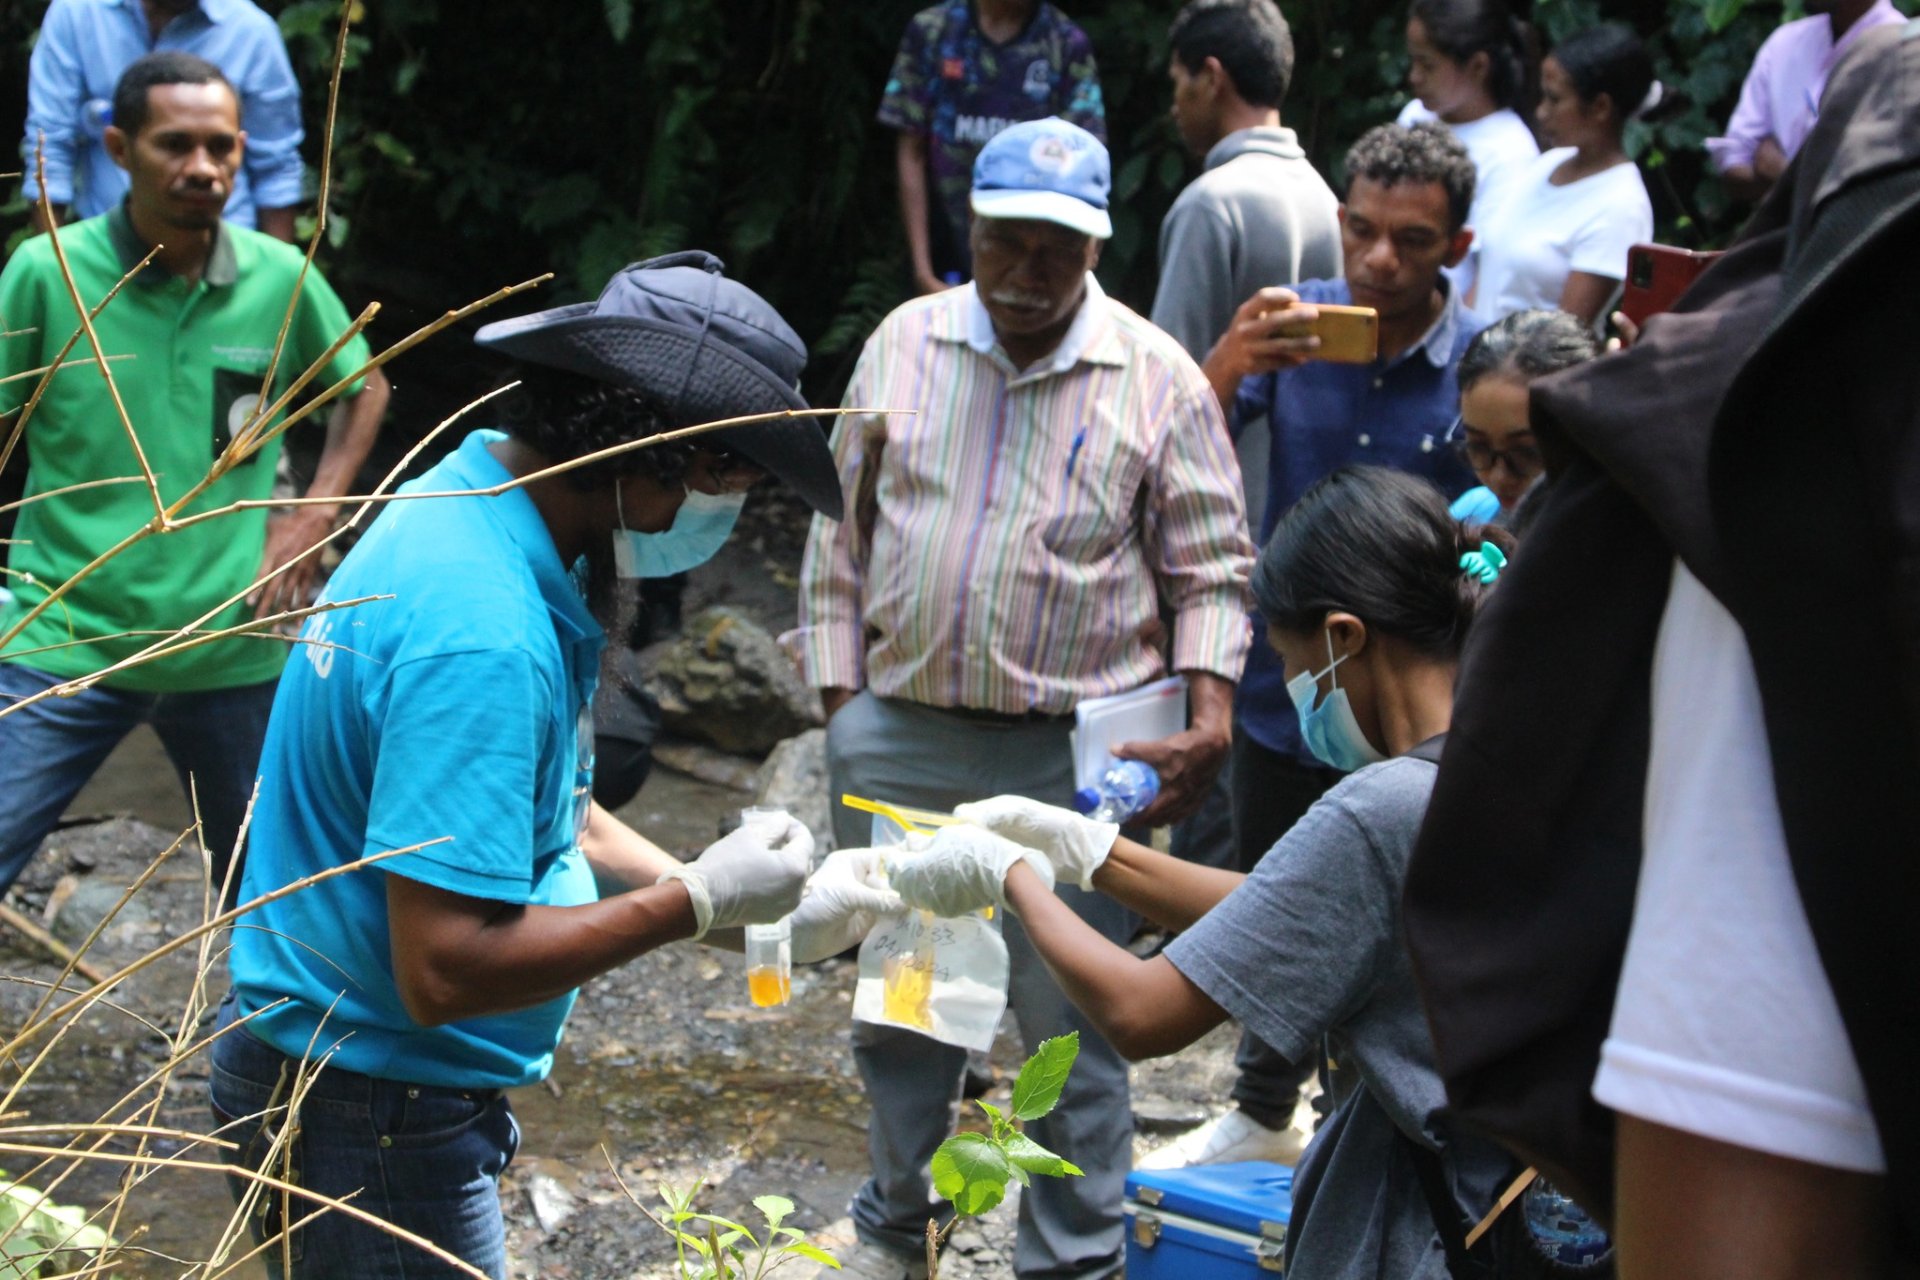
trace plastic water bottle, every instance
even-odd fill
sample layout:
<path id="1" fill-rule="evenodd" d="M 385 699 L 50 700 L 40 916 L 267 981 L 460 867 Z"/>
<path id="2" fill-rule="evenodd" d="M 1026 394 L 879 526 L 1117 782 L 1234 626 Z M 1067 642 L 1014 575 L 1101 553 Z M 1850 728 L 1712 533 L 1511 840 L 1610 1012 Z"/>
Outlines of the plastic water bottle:
<path id="1" fill-rule="evenodd" d="M 745 926 L 745 954 L 750 1002 L 758 1007 L 773 1007 L 787 1004 L 791 997 L 791 916 L 772 923 Z M 750 830 L 759 829 L 770 838 L 786 831 L 788 816 L 784 809 L 752 806 L 741 812 L 742 825 Z"/>
<path id="2" fill-rule="evenodd" d="M 1095 787 L 1082 788 L 1076 793 L 1075 806 L 1078 811 L 1097 821 L 1123 823 L 1142 812 L 1154 802 L 1160 791 L 1160 778 L 1152 767 L 1141 761 L 1114 759 Z"/>
<path id="3" fill-rule="evenodd" d="M 1582 1209 L 1544 1178 L 1537 1178 L 1523 1195 L 1521 1207 L 1534 1247 L 1542 1256 L 1559 1265 L 1574 1269 L 1582 1269 L 1596 1265 L 1609 1257 L 1612 1247 L 1608 1234 Z"/>

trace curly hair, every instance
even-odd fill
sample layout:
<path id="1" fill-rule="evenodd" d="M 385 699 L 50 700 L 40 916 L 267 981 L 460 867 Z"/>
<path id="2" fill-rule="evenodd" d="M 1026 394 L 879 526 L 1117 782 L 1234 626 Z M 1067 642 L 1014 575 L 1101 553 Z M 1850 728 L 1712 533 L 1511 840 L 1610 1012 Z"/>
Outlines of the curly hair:
<path id="1" fill-rule="evenodd" d="M 1345 162 L 1349 199 L 1353 182 L 1362 177 L 1388 187 L 1404 183 L 1438 183 L 1444 188 L 1448 201 L 1451 232 L 1465 227 L 1475 191 L 1475 167 L 1466 149 L 1444 125 L 1428 122 L 1410 126 L 1383 124 L 1368 131 L 1348 151 Z"/>
<path id="2" fill-rule="evenodd" d="M 514 372 L 520 385 L 498 400 L 501 428 L 554 463 L 567 462 L 622 443 L 672 430 L 679 425 L 656 400 L 644 392 L 550 367 L 527 365 Z M 564 474 L 573 488 L 585 492 L 612 485 L 622 476 L 645 473 L 666 489 L 684 484 L 696 452 L 719 453 L 712 445 L 688 440 L 628 451 Z"/>

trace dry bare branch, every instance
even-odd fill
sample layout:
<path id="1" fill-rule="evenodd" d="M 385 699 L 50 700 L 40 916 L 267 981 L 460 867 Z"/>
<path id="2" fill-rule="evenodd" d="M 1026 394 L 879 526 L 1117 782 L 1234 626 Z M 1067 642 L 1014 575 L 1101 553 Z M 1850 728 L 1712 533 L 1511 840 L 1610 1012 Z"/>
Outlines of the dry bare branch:
<path id="1" fill-rule="evenodd" d="M 77 326 L 49 365 L 8 378 L 38 376 L 42 379 L 15 416 L 7 441 L 0 448 L 0 469 L 10 459 L 28 423 L 50 384 L 52 376 L 64 366 L 67 357 L 85 332 L 84 326 Z M 94 319 L 116 298 L 123 287 L 149 265 L 158 251 L 157 245 L 137 264 L 120 278 L 88 316 Z M 129 355 L 105 357 L 110 362 L 133 358 Z"/>
<path id="2" fill-rule="evenodd" d="M 36 139 L 36 169 L 40 184 L 41 208 L 53 254 L 74 309 L 79 316 L 100 373 L 107 386 L 116 414 L 126 434 L 151 493 L 157 521 L 164 522 L 166 513 L 155 476 L 126 409 L 93 323 L 92 317 L 80 293 L 64 251 L 58 227 L 53 219 L 45 185 L 44 132 Z"/>

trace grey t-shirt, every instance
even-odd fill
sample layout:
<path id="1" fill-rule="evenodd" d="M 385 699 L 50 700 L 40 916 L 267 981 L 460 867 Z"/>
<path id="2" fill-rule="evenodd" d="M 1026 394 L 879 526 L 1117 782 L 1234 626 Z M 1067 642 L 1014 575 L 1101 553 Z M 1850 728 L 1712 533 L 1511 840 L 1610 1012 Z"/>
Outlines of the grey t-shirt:
<path id="1" fill-rule="evenodd" d="M 1433 1115 L 1446 1101 L 1402 937 L 1400 904 L 1408 861 L 1437 771 L 1424 761 L 1401 757 L 1358 771 L 1335 787 L 1275 846 L 1243 884 L 1165 950 L 1170 963 L 1251 1032 L 1290 1060 L 1309 1061 L 1324 1041 L 1334 1067 L 1336 1109 L 1316 1134 L 1296 1172 L 1289 1250 L 1289 1280 L 1446 1280 L 1445 1259 L 1406 1144 L 1398 1134 L 1419 1135 L 1442 1155 L 1464 1218 L 1487 1210 L 1512 1167 L 1512 1159 L 1484 1140 L 1447 1138 Z"/>

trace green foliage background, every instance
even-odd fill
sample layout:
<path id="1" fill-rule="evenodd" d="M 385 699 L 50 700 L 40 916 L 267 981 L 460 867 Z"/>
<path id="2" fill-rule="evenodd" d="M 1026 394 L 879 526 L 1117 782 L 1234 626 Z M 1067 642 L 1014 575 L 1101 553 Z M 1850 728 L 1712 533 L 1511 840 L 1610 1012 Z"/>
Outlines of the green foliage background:
<path id="1" fill-rule="evenodd" d="M 619 264 L 675 248 L 708 247 L 782 309 L 815 350 L 807 388 L 817 399 L 837 396 L 864 335 L 905 293 L 905 256 L 895 211 L 891 136 L 871 120 L 899 34 L 919 0 L 582 0 L 533 7 L 497 0 L 363 0 L 357 10 L 337 143 L 328 270 L 349 298 L 386 301 L 382 327 L 396 334 L 444 307 L 551 268 L 560 278 L 525 303 L 532 308 L 589 295 Z M 1631 137 L 1655 195 L 1663 239 L 1694 246 L 1721 243 L 1738 228 L 1717 180 L 1706 172 L 1699 142 L 1722 127 L 1756 47 L 1783 18 L 1801 16 L 1791 0 L 1537 0 L 1532 15 L 1546 42 L 1607 17 L 1629 22 L 1655 45 L 1661 75 L 1683 107 Z M 1192 169 L 1166 120 L 1165 30 L 1179 0 L 1068 0 L 1098 50 L 1116 163 L 1116 233 L 1100 269 L 1108 289 L 1142 309 L 1152 301 L 1156 227 Z M 1295 31 L 1299 62 L 1285 117 L 1337 186 L 1343 150 L 1369 125 L 1391 118 L 1404 100 L 1403 0 L 1281 0 Z M 306 87 L 310 156 L 315 160 L 338 0 L 263 0 L 278 16 Z M 407 360 L 431 390 L 417 407 L 423 414 L 483 377 L 483 366 L 450 337 L 432 361 Z M 30 28 L 0 33 L 6 83 L 22 78 Z"/>

